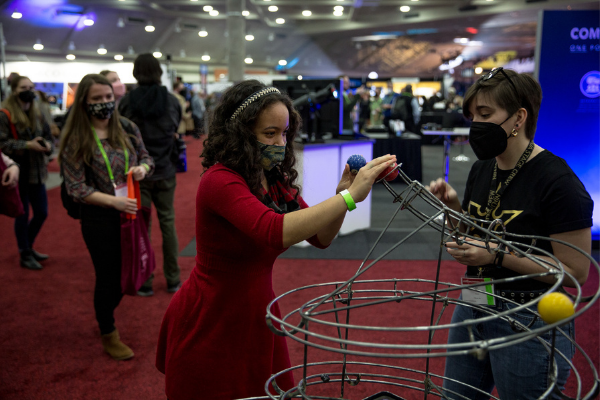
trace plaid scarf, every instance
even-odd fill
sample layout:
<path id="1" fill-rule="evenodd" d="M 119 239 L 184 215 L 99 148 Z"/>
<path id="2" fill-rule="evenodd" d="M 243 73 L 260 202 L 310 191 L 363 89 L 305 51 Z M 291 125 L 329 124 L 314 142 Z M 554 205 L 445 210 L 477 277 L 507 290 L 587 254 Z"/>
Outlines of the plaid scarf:
<path id="1" fill-rule="evenodd" d="M 294 198 L 296 191 L 283 185 L 286 180 L 277 167 L 271 169 L 271 171 L 264 171 L 269 188 L 268 192 L 263 188 L 260 189 L 263 196 L 261 200 L 267 207 L 272 208 L 277 214 L 283 214 L 295 211 L 300 209 L 300 205 Z"/>

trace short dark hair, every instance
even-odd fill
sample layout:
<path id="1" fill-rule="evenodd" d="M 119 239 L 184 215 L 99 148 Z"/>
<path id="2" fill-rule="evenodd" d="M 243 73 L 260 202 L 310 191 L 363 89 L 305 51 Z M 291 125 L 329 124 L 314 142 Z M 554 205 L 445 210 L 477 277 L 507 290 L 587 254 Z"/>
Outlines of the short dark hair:
<path id="1" fill-rule="evenodd" d="M 515 87 L 513 88 L 511 84 L 506 77 L 502 73 L 498 73 L 490 79 L 486 80 L 480 79 L 468 89 L 463 101 L 463 113 L 465 117 L 472 118 L 470 111 L 471 104 L 480 93 L 485 96 L 487 96 L 501 108 L 507 111 L 511 115 L 515 113 L 521 108 L 527 109 L 527 119 L 525 125 L 525 134 L 528 139 L 533 140 L 536 130 L 538 117 L 542 99 L 542 90 L 540 84 L 533 78 L 526 74 L 520 74 L 512 70 L 504 69 L 503 71 L 508 75 Z"/>
<path id="2" fill-rule="evenodd" d="M 114 72 L 116 71 L 106 70 L 101 70 L 99 74 L 105 77 L 109 74 Z"/>
<path id="3" fill-rule="evenodd" d="M 260 163 L 260 152 L 255 134 L 253 130 L 260 115 L 265 109 L 277 103 L 283 103 L 289 111 L 289 126 L 284 160 L 279 167 L 281 172 L 287 179 L 288 186 L 299 191 L 299 186 L 295 184 L 298 174 L 294 167 L 296 160 L 294 153 L 294 140 L 301 126 L 302 118 L 294 108 L 291 99 L 284 93 L 272 93 L 262 96 L 248 105 L 235 119 L 231 120 L 231 116 L 244 101 L 253 94 L 267 87 L 262 83 L 256 80 L 247 80 L 239 83 L 226 90 L 222 97 L 220 102 L 209 117 L 209 131 L 201 157 L 205 157 L 202 163 L 206 170 L 218 162 L 240 174 L 246 181 L 254 194 L 259 195 L 261 187 L 262 167 Z"/>
<path id="4" fill-rule="evenodd" d="M 159 62 L 152 54 L 148 53 L 138 55 L 134 62 L 133 74 L 139 85 L 144 85 L 161 84 L 161 77 L 163 72 Z"/>

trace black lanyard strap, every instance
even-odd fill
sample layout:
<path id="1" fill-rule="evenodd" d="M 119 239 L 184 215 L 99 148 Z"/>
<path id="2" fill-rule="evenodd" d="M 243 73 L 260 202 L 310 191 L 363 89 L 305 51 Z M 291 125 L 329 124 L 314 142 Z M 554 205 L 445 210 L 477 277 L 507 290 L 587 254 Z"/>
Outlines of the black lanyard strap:
<path id="1" fill-rule="evenodd" d="M 495 163 L 492 178 L 486 210 L 486 220 L 491 220 L 492 211 L 495 210 L 499 203 L 502 195 L 511 181 L 512 181 L 521 168 L 525 164 L 532 153 L 535 146 L 534 142 L 530 141 L 529 145 L 525 150 L 517 163 L 504 183 L 498 187 L 497 180 L 497 174 L 498 166 L 497 162 Z"/>

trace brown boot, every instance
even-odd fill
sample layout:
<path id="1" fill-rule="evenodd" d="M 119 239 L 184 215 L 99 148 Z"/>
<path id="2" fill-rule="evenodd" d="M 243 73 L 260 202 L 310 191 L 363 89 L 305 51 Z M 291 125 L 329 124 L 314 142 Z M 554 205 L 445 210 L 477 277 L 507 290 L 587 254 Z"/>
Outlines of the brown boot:
<path id="1" fill-rule="evenodd" d="M 120 340 L 119 334 L 117 329 L 109 334 L 102 335 L 102 344 L 104 349 L 113 359 L 118 360 L 125 360 L 133 358 L 134 354 L 132 350 Z"/>

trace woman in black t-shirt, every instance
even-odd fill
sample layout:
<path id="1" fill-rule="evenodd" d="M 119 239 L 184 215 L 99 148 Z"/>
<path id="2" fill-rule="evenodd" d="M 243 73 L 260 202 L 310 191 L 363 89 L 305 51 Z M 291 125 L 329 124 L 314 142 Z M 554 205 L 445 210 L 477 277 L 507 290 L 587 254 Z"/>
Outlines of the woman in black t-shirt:
<path id="1" fill-rule="evenodd" d="M 509 233 L 541 236 L 564 241 L 590 253 L 593 203 L 582 183 L 564 161 L 533 142 L 542 95 L 540 84 L 529 76 L 498 68 L 483 77 L 467 91 L 464 101 L 464 115 L 473 121 L 468 138 L 478 160 L 470 172 L 462 205 L 455 190 L 441 179 L 431 182 L 428 189 L 448 207 L 480 220 L 501 220 Z M 540 398 L 549 386 L 550 353 L 538 339 L 528 341 L 489 352 L 482 360 L 470 355 L 447 357 L 445 376 L 480 390 L 476 391 L 462 384 L 445 379 L 444 386 L 448 398 L 487 399 L 496 385 L 501 399 Z M 450 242 L 446 244 L 448 253 L 467 268 L 467 275 L 498 279 L 547 272 L 546 268 L 529 259 L 501 252 L 496 255 L 467 241 L 461 244 Z M 495 285 L 495 294 L 518 302 L 497 300 L 497 308 L 506 311 L 543 294 L 556 280 L 554 274 Z M 590 262 L 584 254 L 554 241 L 538 241 L 536 246 L 554 255 L 563 265 L 564 271 L 581 285 L 587 280 Z M 491 340 L 515 334 L 508 322 L 496 319 L 474 325 L 475 340 Z M 489 315 L 470 307 L 457 305 L 451 322 L 456 323 Z M 545 323 L 526 310 L 510 316 L 531 329 L 541 328 Z M 557 385 L 562 391 L 570 372 L 570 367 L 563 357 L 555 356 L 558 369 Z M 470 340 L 467 326 L 450 328 L 448 343 L 464 343 Z M 555 348 L 568 358 L 572 358 L 574 350 L 566 335 L 557 335 Z M 574 338 L 574 325 L 572 321 L 560 328 Z M 508 236 L 507 240 L 531 244 L 531 240 Z M 565 275 L 564 286 L 576 286 L 572 279 Z M 536 257 L 553 264 L 552 258 L 538 253 Z M 478 231 L 473 227 L 469 234 L 477 237 Z M 541 336 L 550 344 L 549 332 Z"/>

